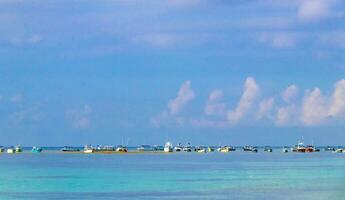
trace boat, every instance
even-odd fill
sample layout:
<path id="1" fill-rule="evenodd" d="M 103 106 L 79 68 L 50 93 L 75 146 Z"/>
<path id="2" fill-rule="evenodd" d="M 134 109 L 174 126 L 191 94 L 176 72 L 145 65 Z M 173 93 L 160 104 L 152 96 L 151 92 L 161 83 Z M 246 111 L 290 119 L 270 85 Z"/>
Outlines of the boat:
<path id="1" fill-rule="evenodd" d="M 85 145 L 84 148 L 84 153 L 92 153 L 96 150 L 90 145 Z"/>
<path id="2" fill-rule="evenodd" d="M 80 150 L 80 149 L 73 147 L 65 146 L 60 150 L 63 152 L 79 152 Z"/>
<path id="3" fill-rule="evenodd" d="M 12 154 L 16 153 L 15 148 L 13 147 L 9 147 L 8 149 L 7 147 L 7 152 L 8 154 Z"/>
<path id="4" fill-rule="evenodd" d="M 142 145 L 136 149 L 139 151 L 154 151 L 154 148 L 152 146 L 148 145 Z"/>
<path id="5" fill-rule="evenodd" d="M 3 153 L 5 150 L 6 149 L 2 146 L 0 146 L 0 153 Z"/>
<path id="6" fill-rule="evenodd" d="M 210 147 L 207 147 L 207 151 L 210 152 L 214 152 L 214 148 Z"/>
<path id="7" fill-rule="evenodd" d="M 332 152 L 339 153 L 345 153 L 345 149 L 342 148 L 342 147 L 338 147 Z"/>
<path id="8" fill-rule="evenodd" d="M 265 146 L 264 151 L 267 152 L 273 152 L 273 149 L 271 147 L 267 146 Z"/>
<path id="9" fill-rule="evenodd" d="M 283 153 L 288 153 L 289 152 L 288 148 L 289 149 L 288 147 L 284 146 L 282 150 Z"/>
<path id="10" fill-rule="evenodd" d="M 125 147 L 121 145 L 117 146 L 118 147 L 114 150 L 117 152 L 127 152 L 127 151 L 126 147 Z"/>
<path id="11" fill-rule="evenodd" d="M 187 143 L 187 146 L 184 146 L 183 149 L 184 152 L 192 152 L 193 150 L 192 145 L 191 147 L 190 143 Z"/>
<path id="12" fill-rule="evenodd" d="M 34 146 L 31 151 L 32 152 L 34 153 L 38 153 L 42 152 L 43 149 L 40 147 L 38 147 Z"/>
<path id="13" fill-rule="evenodd" d="M 178 145 L 174 147 L 174 151 L 176 152 L 180 152 L 183 151 L 183 146 L 182 148 L 181 143 L 178 143 Z"/>
<path id="14" fill-rule="evenodd" d="M 293 152 L 297 152 L 306 153 L 317 152 L 321 150 L 317 149 L 312 145 L 305 146 L 304 141 L 303 143 L 303 139 L 301 140 L 299 140 L 297 145 L 295 145 L 292 149 Z"/>
<path id="15" fill-rule="evenodd" d="M 166 152 L 172 152 L 173 151 L 173 147 L 172 143 L 168 141 L 167 143 L 166 141 L 164 148 L 164 152 L 168 153 Z"/>
<path id="16" fill-rule="evenodd" d="M 15 147 L 15 152 L 17 153 L 21 153 L 22 151 L 22 149 L 19 145 Z"/>
<path id="17" fill-rule="evenodd" d="M 207 148 L 203 146 L 198 146 L 200 147 L 196 147 L 196 152 L 201 153 L 206 153 L 207 152 Z"/>
<path id="18" fill-rule="evenodd" d="M 154 151 L 164 151 L 164 146 L 156 145 L 153 147 Z"/>
<path id="19" fill-rule="evenodd" d="M 244 148 L 243 146 L 243 151 L 250 152 L 254 152 L 254 153 L 258 152 L 258 151 L 257 147 L 249 146 L 245 146 Z"/>
<path id="20" fill-rule="evenodd" d="M 222 153 L 227 153 L 231 151 L 235 151 L 236 150 L 232 147 L 228 146 L 222 146 L 224 147 L 219 147 L 217 150 Z"/>
<path id="21" fill-rule="evenodd" d="M 335 151 L 336 149 L 337 148 L 330 146 L 328 146 L 324 148 L 324 151 Z"/>

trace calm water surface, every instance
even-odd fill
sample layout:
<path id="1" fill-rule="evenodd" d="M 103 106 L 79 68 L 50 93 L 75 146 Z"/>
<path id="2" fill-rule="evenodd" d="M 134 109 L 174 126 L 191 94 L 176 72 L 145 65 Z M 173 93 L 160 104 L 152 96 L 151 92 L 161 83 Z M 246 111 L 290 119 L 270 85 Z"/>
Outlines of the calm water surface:
<path id="1" fill-rule="evenodd" d="M 45 153 L 37 154 L 26 153 L 10 155 L 6 154 L 0 154 L 0 199 L 129 199 L 247 199 L 345 199 L 345 154 L 337 154 L 329 152 L 323 152 L 308 154 L 289 153 L 285 154 L 277 151 L 272 153 L 261 152 L 257 153 L 246 153 L 237 151 L 225 154 L 217 153 L 209 153 L 203 154 L 189 153 L 153 154 L 109 155 L 95 154 L 90 155 L 78 154 Z"/>

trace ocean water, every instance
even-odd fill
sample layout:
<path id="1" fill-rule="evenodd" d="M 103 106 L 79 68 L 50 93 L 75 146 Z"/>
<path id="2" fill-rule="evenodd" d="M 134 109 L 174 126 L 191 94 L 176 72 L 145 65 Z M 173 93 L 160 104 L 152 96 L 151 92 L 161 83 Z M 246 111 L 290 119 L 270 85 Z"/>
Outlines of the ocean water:
<path id="1" fill-rule="evenodd" d="M 10 154 L 0 154 L 0 200 L 25 199 L 57 199 L 163 199 L 257 199 L 302 199 L 306 200 L 329 199 L 345 199 L 345 154 L 339 154 L 328 152 L 323 152 L 306 154 L 292 153 L 282 153 L 278 151 L 271 153 L 264 152 L 252 153 L 238 151 L 227 153 L 204 153 L 138 154 L 66 154 L 54 152 Z"/>

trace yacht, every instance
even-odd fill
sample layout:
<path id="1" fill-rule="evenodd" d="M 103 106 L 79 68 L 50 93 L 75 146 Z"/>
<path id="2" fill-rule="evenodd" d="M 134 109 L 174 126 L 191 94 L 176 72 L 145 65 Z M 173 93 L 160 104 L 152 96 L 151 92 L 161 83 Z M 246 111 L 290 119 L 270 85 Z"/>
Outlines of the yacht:
<path id="1" fill-rule="evenodd" d="M 42 152 L 43 149 L 40 147 L 38 147 L 34 146 L 31 151 L 32 152 L 34 153 L 38 153 Z"/>
<path id="2" fill-rule="evenodd" d="M 193 150 L 192 145 L 191 147 L 190 143 L 188 143 L 186 144 L 188 145 L 183 147 L 183 151 L 188 152 L 192 152 Z"/>
<path id="3" fill-rule="evenodd" d="M 172 152 L 173 151 L 173 147 L 172 143 L 168 141 L 167 143 L 166 141 L 164 148 L 164 152 Z"/>

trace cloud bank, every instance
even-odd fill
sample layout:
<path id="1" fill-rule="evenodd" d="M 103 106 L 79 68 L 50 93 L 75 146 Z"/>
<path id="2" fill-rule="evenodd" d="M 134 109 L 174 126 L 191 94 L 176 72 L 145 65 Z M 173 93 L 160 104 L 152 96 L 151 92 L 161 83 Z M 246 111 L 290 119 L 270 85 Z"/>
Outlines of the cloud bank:
<path id="1" fill-rule="evenodd" d="M 320 88 L 306 89 L 303 96 L 299 97 L 299 88 L 294 84 L 289 86 L 277 95 L 269 97 L 260 97 L 260 87 L 253 77 L 248 77 L 245 81 L 242 93 L 239 100 L 234 108 L 227 109 L 230 103 L 224 97 L 224 92 L 218 89 L 210 92 L 203 111 L 201 111 L 199 116 L 188 116 L 188 113 L 180 114 L 186 106 L 193 106 L 188 104 L 195 97 L 194 92 L 191 88 L 191 81 L 184 82 L 178 92 L 177 97 L 169 101 L 168 108 L 159 115 L 153 118 L 153 122 L 160 125 L 164 125 L 167 121 L 171 125 L 176 125 L 183 126 L 185 125 L 203 127 L 231 127 L 240 124 L 245 125 L 254 124 L 259 124 L 263 121 L 267 122 L 273 126 L 283 127 L 292 126 L 308 127 L 313 126 L 336 125 L 345 122 L 345 79 L 341 79 L 334 84 L 334 88 L 332 92 L 328 94 L 324 94 Z M 213 116 L 217 116 L 216 120 Z"/>

